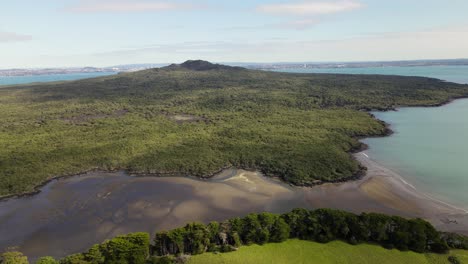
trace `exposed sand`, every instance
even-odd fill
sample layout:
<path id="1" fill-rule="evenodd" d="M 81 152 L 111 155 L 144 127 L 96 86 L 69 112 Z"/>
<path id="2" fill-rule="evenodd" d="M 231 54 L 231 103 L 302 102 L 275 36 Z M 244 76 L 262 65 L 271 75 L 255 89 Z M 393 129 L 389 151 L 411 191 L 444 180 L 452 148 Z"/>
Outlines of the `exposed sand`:
<path id="1" fill-rule="evenodd" d="M 95 172 L 73 177 L 54 180 L 43 187 L 41 193 L 28 197 L 11 199 L 0 202 L 0 251 L 8 247 L 16 247 L 34 260 L 37 256 L 50 255 L 58 257 L 85 250 L 93 244 L 120 234 L 139 231 L 152 232 L 178 227 L 192 221 L 208 222 L 214 220 L 221 221 L 232 217 L 245 215 L 251 212 L 269 211 L 278 213 L 286 212 L 298 207 L 309 208 L 337 208 L 357 213 L 364 212 L 379 212 L 410 217 L 420 217 L 431 221 L 438 229 L 458 232 L 468 234 L 468 217 L 465 211 L 438 201 L 416 190 L 395 173 L 381 166 L 360 152 L 354 156 L 369 169 L 367 174 L 362 180 L 333 184 L 326 184 L 309 188 L 292 187 L 276 180 L 264 177 L 258 172 L 239 170 L 227 170 L 208 180 L 202 180 L 185 177 L 131 177 L 122 172 L 118 173 Z"/>
<path id="2" fill-rule="evenodd" d="M 456 232 L 468 234 L 468 211 L 464 208 L 460 208 L 434 198 L 418 190 L 413 186 L 404 180 L 404 178 L 374 161 L 363 152 L 355 154 L 355 158 L 362 164 L 369 169 L 365 178 L 361 180 L 359 191 L 366 193 L 370 199 L 377 201 L 381 204 L 394 209 L 398 210 L 400 215 L 407 215 L 413 217 L 419 217 L 428 220 L 439 230 Z"/>

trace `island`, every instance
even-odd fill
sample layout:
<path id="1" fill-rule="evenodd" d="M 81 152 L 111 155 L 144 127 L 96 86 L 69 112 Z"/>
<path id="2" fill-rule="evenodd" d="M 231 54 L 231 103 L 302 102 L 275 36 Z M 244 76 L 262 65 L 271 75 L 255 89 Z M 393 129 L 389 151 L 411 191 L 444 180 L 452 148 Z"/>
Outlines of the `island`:
<path id="1" fill-rule="evenodd" d="M 283 73 L 249 69 L 195 60 L 163 67 L 84 80 L 39 84 L 5 86 L 0 89 L 0 196 L 5 200 L 36 194 L 52 180 L 90 172 L 117 173 L 122 172 L 135 176 L 173 177 L 182 176 L 204 180 L 197 185 L 208 184 L 208 179 L 226 170 L 256 171 L 280 183 L 283 194 L 287 185 L 309 187 L 325 184 L 360 180 L 366 173 L 369 162 L 352 154 L 367 148 L 359 140 L 366 137 L 385 136 L 392 133 L 387 124 L 375 118 L 370 110 L 392 111 L 401 106 L 438 106 L 468 95 L 468 85 L 456 84 L 431 78 L 375 75 L 315 74 Z M 446 254 L 452 249 L 467 249 L 466 238 L 461 235 L 436 231 L 430 223 L 420 219 L 409 219 L 378 214 L 357 214 L 327 209 L 313 211 L 299 209 L 289 213 L 278 214 L 260 213 L 213 224 L 190 224 L 171 231 L 157 232 L 151 243 L 149 234 L 141 233 L 120 236 L 93 247 L 89 251 L 65 258 L 59 263 L 146 263 L 150 259 L 155 263 L 167 263 L 180 255 L 232 251 L 243 245 L 274 243 L 297 243 L 296 239 L 324 242 L 343 240 L 351 244 L 374 243 L 396 249 Z M 24 259 L 19 252 L 3 258 Z M 296 224 L 310 220 L 310 230 Z M 238 179 L 255 180 L 239 174 Z M 188 182 L 180 180 L 180 185 L 189 186 Z M 98 197 L 105 199 L 111 192 Z"/>

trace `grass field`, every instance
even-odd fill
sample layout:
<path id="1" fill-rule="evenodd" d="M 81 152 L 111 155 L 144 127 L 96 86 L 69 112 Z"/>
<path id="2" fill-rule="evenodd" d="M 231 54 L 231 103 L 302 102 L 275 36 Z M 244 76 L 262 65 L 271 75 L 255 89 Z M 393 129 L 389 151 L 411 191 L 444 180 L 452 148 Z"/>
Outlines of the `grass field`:
<path id="1" fill-rule="evenodd" d="M 336 241 L 325 244 L 307 241 L 292 240 L 281 243 L 267 244 L 262 246 L 256 245 L 241 247 L 238 251 L 234 252 L 217 254 L 208 253 L 192 256 L 187 264 L 261 264 L 265 263 L 278 264 L 284 263 L 305 264 L 343 264 L 347 263 L 352 264 L 442 264 L 449 263 L 448 256 L 457 256 L 461 263 L 468 263 L 468 251 L 460 250 L 455 250 L 450 253 L 445 255 L 432 254 L 421 254 L 409 251 L 405 252 L 394 250 L 388 250 L 379 246 L 366 244 L 354 246 L 340 241 Z"/>

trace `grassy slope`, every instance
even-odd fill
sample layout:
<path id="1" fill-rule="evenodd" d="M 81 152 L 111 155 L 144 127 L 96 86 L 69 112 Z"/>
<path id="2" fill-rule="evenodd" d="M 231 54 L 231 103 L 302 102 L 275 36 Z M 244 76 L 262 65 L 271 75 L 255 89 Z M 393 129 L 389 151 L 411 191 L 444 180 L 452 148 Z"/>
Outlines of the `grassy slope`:
<path id="1" fill-rule="evenodd" d="M 468 95 L 468 87 L 439 81 L 434 79 L 413 77 L 310 74 L 287 74 L 221 67 L 200 71 L 197 64 L 185 65 L 71 82 L 0 88 L 0 196 L 30 191 L 40 183 L 55 176 L 70 174 L 97 168 L 106 170 L 123 169 L 141 173 L 177 173 L 206 176 L 226 166 L 236 166 L 257 168 L 268 174 L 275 174 L 294 184 L 307 185 L 317 180 L 330 181 L 353 176 L 360 168 L 347 152 L 360 145 L 355 137 L 382 134 L 385 126 L 360 109 L 387 109 L 397 105 L 435 105 L 456 97 Z M 179 123 L 167 117 L 178 113 L 186 113 L 202 118 L 207 121 Z"/>
<path id="2" fill-rule="evenodd" d="M 413 252 L 404 252 L 396 250 L 388 250 L 379 246 L 366 244 L 354 246 L 346 243 L 337 241 L 323 244 L 308 241 L 290 240 L 286 242 L 275 244 L 267 244 L 262 246 L 256 245 L 241 247 L 238 251 L 234 252 L 218 254 L 207 253 L 190 257 L 188 264 L 237 264 L 260 264 L 273 263 L 277 264 L 286 263 L 328 264 L 337 263 L 343 264 L 348 263 L 373 264 L 377 263 L 382 264 L 439 264 L 448 263 L 448 256 L 453 255 L 457 256 L 463 263 L 468 263 L 468 251 L 458 250 L 453 251 L 448 255 L 428 254 L 421 254 Z"/>

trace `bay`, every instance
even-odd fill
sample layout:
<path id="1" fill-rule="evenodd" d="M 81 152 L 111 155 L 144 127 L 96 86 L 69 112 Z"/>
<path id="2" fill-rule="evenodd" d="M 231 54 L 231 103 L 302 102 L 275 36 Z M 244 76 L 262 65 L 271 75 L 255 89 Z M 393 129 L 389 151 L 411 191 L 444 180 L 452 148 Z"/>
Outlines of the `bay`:
<path id="1" fill-rule="evenodd" d="M 406 180 L 417 188 L 429 194 L 435 198 L 468 209 L 468 146 L 468 99 L 462 99 L 441 107 L 418 107 L 402 108 L 397 111 L 383 112 L 372 112 L 377 118 L 390 124 L 391 128 L 395 133 L 389 137 L 371 138 L 363 140 L 369 147 L 367 154 L 375 161 L 403 176 Z M 375 74 L 428 77 L 441 79 L 447 81 L 459 83 L 468 83 L 468 66 L 416 66 L 414 67 L 379 67 L 357 68 L 329 68 L 325 69 L 303 68 L 276 70 L 285 72 L 304 73 L 362 74 Z"/>
<path id="2" fill-rule="evenodd" d="M 305 68 L 283 69 L 274 70 L 276 71 L 300 73 L 322 73 L 345 74 L 377 74 L 390 75 L 413 76 L 428 77 L 435 78 L 447 81 L 466 84 L 468 81 L 468 66 L 412 66 L 410 67 L 376 67 L 354 68 Z"/>
<path id="3" fill-rule="evenodd" d="M 43 82 L 66 81 L 76 80 L 104 76 L 116 74 L 116 72 L 93 72 L 89 73 L 79 73 L 61 74 L 39 75 L 17 76 L 0 76 L 0 86 L 3 85 L 26 84 L 30 83 Z"/>
<path id="4" fill-rule="evenodd" d="M 369 145 L 368 156 L 391 169 L 396 171 L 417 188 L 437 198 L 468 209 L 468 141 L 466 135 L 468 135 L 468 99 L 461 99 L 444 106 L 432 108 L 422 107 L 402 108 L 397 111 L 383 112 L 373 112 L 376 117 L 390 124 L 395 133 L 388 137 L 367 139 L 363 142 Z"/>

